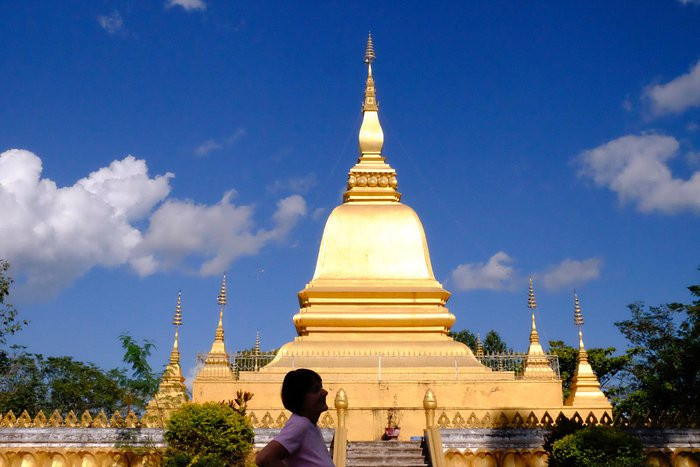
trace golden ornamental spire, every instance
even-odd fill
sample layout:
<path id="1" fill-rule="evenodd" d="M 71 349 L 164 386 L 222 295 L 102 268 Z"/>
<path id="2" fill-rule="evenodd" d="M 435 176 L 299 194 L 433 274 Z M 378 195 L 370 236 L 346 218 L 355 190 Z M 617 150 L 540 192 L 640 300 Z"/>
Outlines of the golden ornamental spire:
<path id="1" fill-rule="evenodd" d="M 582 326 L 584 323 L 582 312 L 580 307 L 579 300 L 577 293 L 574 290 L 574 324 L 578 327 L 579 343 L 579 359 L 583 358 L 587 361 L 587 353 L 584 346 L 582 335 Z"/>
<path id="2" fill-rule="evenodd" d="M 204 362 L 204 366 L 195 378 L 195 382 L 208 381 L 235 381 L 235 376 L 229 362 L 229 356 L 226 351 L 224 338 L 223 321 L 223 313 L 227 302 L 226 281 L 226 275 L 224 272 L 220 291 L 217 298 L 217 302 L 219 306 L 219 319 L 215 334 L 215 338 L 210 350 Z"/>
<path id="3" fill-rule="evenodd" d="M 534 291 L 532 276 L 529 279 L 528 303 L 528 307 L 531 311 L 531 323 L 530 344 L 539 343 L 539 339 L 536 327 L 535 316 L 535 310 L 537 307 Z"/>
<path id="4" fill-rule="evenodd" d="M 528 303 L 528 307 L 531 311 L 531 328 L 528 351 L 525 362 L 523 377 L 529 379 L 550 379 L 556 377 L 552 369 L 541 345 L 536 327 L 535 314 L 535 310 L 537 307 L 534 290 L 532 277 L 529 278 Z"/>
<path id="5" fill-rule="evenodd" d="M 179 291 L 174 315 L 172 323 L 175 327 L 175 334 L 173 346 L 170 356 L 169 362 L 164 372 L 157 392 L 147 404 L 145 418 L 152 420 L 161 420 L 169 418 L 171 412 L 179 407 L 186 402 L 188 398 L 180 364 L 180 355 L 178 347 L 179 332 L 179 328 L 182 324 L 181 291 Z"/>
<path id="6" fill-rule="evenodd" d="M 256 354 L 256 355 L 260 353 L 260 335 L 259 330 L 256 330 L 256 335 L 254 349 L 254 354 Z"/>
<path id="7" fill-rule="evenodd" d="M 372 37 L 371 32 L 369 32 L 368 37 L 365 54 L 364 61 L 367 64 L 371 66 L 371 65 L 374 61 L 376 57 L 373 46 Z"/>
<path id="8" fill-rule="evenodd" d="M 376 59 L 371 33 L 368 37 L 364 60 L 367 67 L 367 76 L 364 99 L 362 107 L 363 119 L 359 134 L 359 142 L 360 156 L 357 163 L 350 171 L 348 176 L 347 189 L 344 195 L 344 202 L 365 202 L 369 201 L 392 202 L 398 202 L 401 196 L 396 189 L 398 184 L 395 170 L 385 162 L 382 152 L 384 136 L 378 117 L 378 104 L 372 70 L 372 64 Z"/>
<path id="9" fill-rule="evenodd" d="M 570 393 L 565 402 L 565 406 L 584 406 L 588 407 L 592 406 L 610 408 L 611 405 L 607 398 L 600 388 L 600 384 L 588 360 L 586 350 L 584 346 L 582 335 L 583 316 L 581 310 L 577 293 L 574 290 L 574 323 L 578 327 L 579 343 L 579 350 L 577 358 L 577 364 L 572 381 Z"/>
<path id="10" fill-rule="evenodd" d="M 177 303 L 172 323 L 175 327 L 175 335 L 173 347 L 170 357 L 170 364 L 179 364 L 180 359 L 179 348 L 179 328 L 182 324 L 181 291 L 179 291 L 178 294 Z"/>
<path id="11" fill-rule="evenodd" d="M 484 355 L 484 351 L 480 337 L 480 333 L 477 333 L 476 352 L 476 356 L 479 357 L 483 357 Z"/>

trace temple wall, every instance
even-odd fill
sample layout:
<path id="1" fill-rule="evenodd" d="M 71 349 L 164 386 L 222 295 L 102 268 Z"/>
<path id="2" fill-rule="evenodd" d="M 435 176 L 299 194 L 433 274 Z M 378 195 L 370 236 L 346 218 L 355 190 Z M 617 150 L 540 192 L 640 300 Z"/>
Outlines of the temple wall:
<path id="1" fill-rule="evenodd" d="M 1 427 L 0 432 L 0 467 L 24 467 L 43 466 L 62 467 L 151 466 L 159 465 L 161 452 L 165 447 L 161 428 L 97 428 L 51 427 L 35 428 Z M 521 428 L 492 428 L 456 429 L 440 429 L 446 466 L 547 466 L 547 457 L 542 447 L 545 430 Z M 695 467 L 700 465 L 700 429 L 632 429 L 628 431 L 641 439 L 646 446 L 647 465 L 670 467 Z M 255 448 L 260 449 L 280 430 L 275 428 L 256 428 Z M 333 435 L 333 429 L 323 429 L 324 438 L 329 442 Z"/>

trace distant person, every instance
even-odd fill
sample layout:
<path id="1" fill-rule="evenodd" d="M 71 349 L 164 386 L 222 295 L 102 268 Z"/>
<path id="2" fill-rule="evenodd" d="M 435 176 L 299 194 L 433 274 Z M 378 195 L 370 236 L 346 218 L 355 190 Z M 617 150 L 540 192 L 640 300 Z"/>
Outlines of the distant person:
<path id="1" fill-rule="evenodd" d="M 322 386 L 322 378 L 315 372 L 308 369 L 297 369 L 286 374 L 282 385 L 281 396 L 284 407 L 293 413 L 278 435 L 259 452 L 256 457 L 256 463 L 261 467 L 274 467 L 278 466 L 297 467 L 334 467 L 331 456 L 325 444 L 320 430 L 317 424 L 320 414 L 328 409 L 326 401 L 327 392 Z"/>

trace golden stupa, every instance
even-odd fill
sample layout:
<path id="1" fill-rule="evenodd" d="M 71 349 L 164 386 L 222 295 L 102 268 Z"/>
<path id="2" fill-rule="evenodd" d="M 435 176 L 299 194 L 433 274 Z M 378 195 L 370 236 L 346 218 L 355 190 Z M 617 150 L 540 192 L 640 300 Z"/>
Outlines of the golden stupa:
<path id="1" fill-rule="evenodd" d="M 372 68 L 375 55 L 370 35 L 364 59 L 368 71 L 359 140 L 359 158 L 349 172 L 342 204 L 334 209 L 326 222 L 313 278 L 299 294 L 300 311 L 292 318 L 299 337 L 281 347 L 273 361 L 256 371 L 239 371 L 236 377 L 222 363 L 228 359 L 223 346 L 222 310 L 214 344 L 203 368 L 193 383 L 192 397 L 195 402 L 231 400 L 239 389 L 255 395 L 248 405 L 249 417 L 260 426 L 278 426 L 289 416 L 283 409 L 279 394 L 285 372 L 302 367 L 312 368 L 320 374 L 329 393 L 328 404 L 341 388 L 348 399 L 347 423 L 349 440 L 378 440 L 385 431 L 388 410 L 398 415 L 402 439 L 422 434 L 425 423 L 423 399 L 427 389 L 432 389 L 438 403 L 437 413 L 467 417 L 472 414 L 480 420 L 498 417 L 502 412 L 543 415 L 546 411 L 554 417 L 563 409 L 561 382 L 551 369 L 538 341 L 533 309 L 530 353 L 525 363 L 526 377 L 516 378 L 514 371 L 493 371 L 480 363 L 469 348 L 447 336 L 456 318 L 446 307 L 450 294 L 434 277 L 426 238 L 420 219 L 413 209 L 400 202 L 396 171 L 387 163 L 382 151 L 384 136 L 378 117 L 378 106 Z M 332 408 L 319 422 L 332 427 Z"/>

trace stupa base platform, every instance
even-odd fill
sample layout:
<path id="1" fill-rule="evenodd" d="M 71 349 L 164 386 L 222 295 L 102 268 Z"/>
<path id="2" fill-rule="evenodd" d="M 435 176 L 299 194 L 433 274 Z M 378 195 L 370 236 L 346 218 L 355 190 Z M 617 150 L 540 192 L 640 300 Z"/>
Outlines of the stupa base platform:
<path id="1" fill-rule="evenodd" d="M 425 413 L 423 399 L 427 390 L 432 389 L 438 403 L 434 418 L 438 425 L 445 428 L 490 427 L 535 427 L 551 425 L 561 413 L 570 418 L 576 414 L 583 420 L 594 418 L 597 424 L 604 416 L 611 417 L 611 409 L 602 407 L 568 407 L 563 405 L 561 382 L 557 377 L 545 380 L 516 379 L 514 372 L 492 371 L 485 367 L 477 368 L 419 367 L 383 368 L 374 367 L 336 368 L 327 365 L 311 367 L 322 376 L 324 386 L 329 392 L 327 399 L 329 411 L 323 414 L 319 422 L 320 427 L 334 428 L 338 419 L 333 403 L 337 391 L 343 388 L 348 400 L 346 423 L 349 441 L 367 441 L 381 439 L 386 427 L 389 410 L 394 411 L 401 427 L 399 440 L 408 440 L 413 436 L 422 436 L 425 425 Z M 282 427 L 291 414 L 282 407 L 280 396 L 282 378 L 291 367 L 284 368 L 280 365 L 275 368 L 266 367 L 256 372 L 240 372 L 236 381 L 214 384 L 195 384 L 193 390 L 193 402 L 222 401 L 233 399 L 238 389 L 255 394 L 248 404 L 248 415 L 255 428 Z"/>

